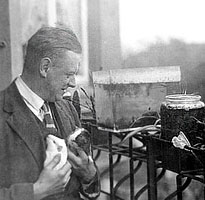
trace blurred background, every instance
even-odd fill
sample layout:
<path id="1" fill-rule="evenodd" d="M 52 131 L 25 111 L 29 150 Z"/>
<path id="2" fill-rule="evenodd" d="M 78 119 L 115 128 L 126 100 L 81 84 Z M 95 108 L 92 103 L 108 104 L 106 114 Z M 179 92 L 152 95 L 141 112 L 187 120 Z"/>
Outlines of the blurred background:
<path id="1" fill-rule="evenodd" d="M 92 82 L 91 75 L 93 71 L 123 68 L 170 66 L 176 65 L 181 67 L 183 80 L 188 92 L 199 92 L 204 99 L 204 95 L 203 81 L 205 60 L 205 41 L 204 14 L 203 10 L 205 3 L 203 0 L 154 0 L 133 0 L 53 0 L 1 0 L 0 5 L 0 31 L 0 65 L 1 69 L 0 78 L 0 90 L 5 88 L 22 70 L 24 48 L 29 37 L 39 28 L 44 25 L 50 25 L 54 26 L 58 23 L 71 27 L 76 33 L 83 46 L 83 60 L 81 70 L 78 78 L 78 83 L 85 86 L 89 86 Z"/>

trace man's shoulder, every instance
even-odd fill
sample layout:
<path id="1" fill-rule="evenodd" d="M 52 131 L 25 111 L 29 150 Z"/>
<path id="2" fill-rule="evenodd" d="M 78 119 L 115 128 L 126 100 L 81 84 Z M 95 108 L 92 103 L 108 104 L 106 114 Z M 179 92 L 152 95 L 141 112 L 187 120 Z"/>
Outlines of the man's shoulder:
<path id="1" fill-rule="evenodd" d="M 1 91 L 0 92 L 0 107 L 2 110 L 2 107 L 6 106 L 8 108 L 12 106 L 13 106 L 14 102 L 17 100 L 19 100 L 20 95 L 16 86 L 14 82 L 12 82 L 8 87 Z"/>
<path id="2" fill-rule="evenodd" d="M 2 126 L 2 122 L 3 124 L 5 120 L 8 116 L 8 114 L 9 113 L 5 112 L 4 106 L 5 108 L 5 95 L 7 91 L 7 89 L 0 91 L 0 117 L 1 115 L 0 120 L 0 127 Z"/>
<path id="3" fill-rule="evenodd" d="M 5 94 L 7 90 L 7 88 L 1 91 L 0 92 L 0 107 L 4 106 L 3 105 L 3 103 L 5 99 Z"/>

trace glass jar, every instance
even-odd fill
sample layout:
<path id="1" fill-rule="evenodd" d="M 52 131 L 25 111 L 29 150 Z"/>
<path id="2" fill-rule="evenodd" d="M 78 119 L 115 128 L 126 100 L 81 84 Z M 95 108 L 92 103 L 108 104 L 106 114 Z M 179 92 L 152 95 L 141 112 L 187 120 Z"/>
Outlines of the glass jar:
<path id="1" fill-rule="evenodd" d="M 161 137 L 164 139 L 171 141 L 174 136 L 178 136 L 179 132 L 182 131 L 187 137 L 191 142 L 193 144 L 197 142 L 197 138 L 200 134 L 200 138 L 203 134 L 204 135 L 200 129 L 200 122 L 203 122 L 205 117 L 205 113 L 204 111 L 205 105 L 201 100 L 201 96 L 199 95 L 183 94 L 176 94 L 174 95 L 170 95 L 166 96 L 165 100 L 166 101 L 161 104 L 160 112 L 161 118 Z"/>

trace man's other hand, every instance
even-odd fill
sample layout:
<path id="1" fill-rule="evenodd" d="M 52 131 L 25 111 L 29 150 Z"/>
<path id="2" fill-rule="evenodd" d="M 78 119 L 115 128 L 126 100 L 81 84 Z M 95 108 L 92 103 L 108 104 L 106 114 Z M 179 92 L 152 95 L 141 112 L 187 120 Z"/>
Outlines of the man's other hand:
<path id="1" fill-rule="evenodd" d="M 73 168 L 73 172 L 79 177 L 80 177 L 82 183 L 87 183 L 91 181 L 95 176 L 97 171 L 93 161 L 91 157 L 91 155 L 87 155 L 83 149 L 79 147 L 76 147 L 77 156 L 72 151 L 68 149 L 68 160 L 72 166 Z"/>
<path id="2" fill-rule="evenodd" d="M 47 196 L 55 194 L 61 192 L 63 192 L 70 178 L 71 170 L 71 166 L 69 162 L 67 161 L 65 165 L 59 169 L 58 170 L 54 168 L 59 164 L 59 163 L 61 159 L 61 155 L 59 154 L 57 154 L 48 164 L 44 166 L 44 168 L 41 173 L 38 179 L 34 184 L 34 198 L 35 200 L 39 200 Z"/>

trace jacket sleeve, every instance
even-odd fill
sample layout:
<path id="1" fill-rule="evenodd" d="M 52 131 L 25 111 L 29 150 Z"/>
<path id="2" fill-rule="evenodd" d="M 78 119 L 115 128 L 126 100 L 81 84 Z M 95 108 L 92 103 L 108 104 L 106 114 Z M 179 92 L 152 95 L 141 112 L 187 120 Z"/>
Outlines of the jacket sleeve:
<path id="1" fill-rule="evenodd" d="M 0 188 L 0 200 L 34 200 L 33 189 L 33 184 L 31 183 L 17 183 L 19 184 L 14 184 L 9 188 Z"/>
<path id="2" fill-rule="evenodd" d="M 100 174 L 98 169 L 94 161 L 94 164 L 96 168 L 96 174 L 92 180 L 88 183 L 84 184 L 79 180 L 79 181 L 81 184 L 80 189 L 80 193 L 84 196 L 89 199 L 96 199 L 100 194 L 101 185 L 100 184 Z M 67 102 L 66 105 L 68 108 L 68 110 L 73 114 L 69 117 L 72 117 L 75 122 L 75 124 L 76 126 L 81 127 L 81 123 L 79 119 L 78 115 L 73 105 L 69 102 Z"/>
<path id="3" fill-rule="evenodd" d="M 100 194 L 101 185 L 100 182 L 100 174 L 98 169 L 94 161 L 95 168 L 96 166 L 96 172 L 97 170 L 95 177 L 89 182 L 91 183 L 85 184 L 81 183 L 81 187 L 80 191 L 82 195 L 89 199 L 96 199 Z M 70 109 L 71 109 L 77 125 L 80 126 L 80 121 L 77 114 L 76 113 L 78 112 L 76 112 L 74 107 L 70 104 Z"/>
<path id="4" fill-rule="evenodd" d="M 81 186 L 80 191 L 82 195 L 89 199 L 96 199 L 100 194 L 101 187 L 100 180 L 100 174 L 98 169 L 96 165 L 95 163 L 95 166 L 97 171 L 95 176 L 94 177 L 89 183 L 85 184 L 81 183 Z"/>

